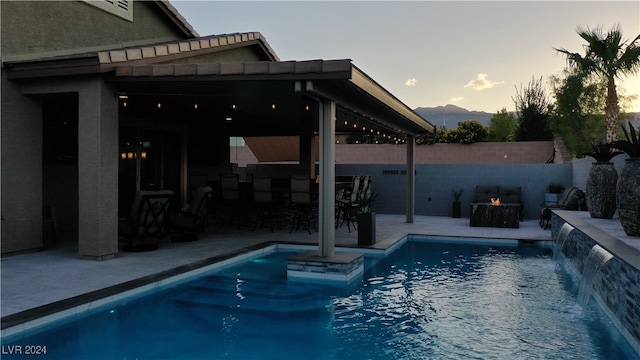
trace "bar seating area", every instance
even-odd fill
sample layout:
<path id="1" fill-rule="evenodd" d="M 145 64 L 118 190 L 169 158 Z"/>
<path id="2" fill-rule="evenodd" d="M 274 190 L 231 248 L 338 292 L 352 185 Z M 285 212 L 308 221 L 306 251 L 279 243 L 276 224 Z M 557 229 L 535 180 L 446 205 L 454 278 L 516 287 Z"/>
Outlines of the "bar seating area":
<path id="1" fill-rule="evenodd" d="M 212 176 L 202 172 L 194 172 L 190 177 L 189 191 L 194 194 L 204 186 L 212 189 L 212 197 L 207 214 L 206 224 L 215 226 L 245 228 L 252 231 L 267 229 L 271 231 L 286 229 L 291 233 L 302 230 L 310 234 L 318 231 L 318 178 L 296 174 L 286 174 L 281 167 L 277 172 L 263 171 L 257 174 L 218 173 Z M 335 201 L 335 228 L 346 225 L 349 231 L 357 229 L 356 215 L 362 211 L 360 200 L 364 193 L 370 190 L 371 176 L 356 175 L 335 177 L 336 196 Z"/>

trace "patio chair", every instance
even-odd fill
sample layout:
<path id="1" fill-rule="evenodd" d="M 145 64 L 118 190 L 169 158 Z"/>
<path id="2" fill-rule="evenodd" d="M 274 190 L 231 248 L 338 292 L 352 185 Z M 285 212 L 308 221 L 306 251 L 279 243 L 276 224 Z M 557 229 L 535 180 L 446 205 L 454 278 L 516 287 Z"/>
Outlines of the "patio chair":
<path id="1" fill-rule="evenodd" d="M 565 189 L 558 200 L 558 202 L 547 201 L 540 203 L 540 218 L 539 225 L 546 230 L 550 227 L 551 213 L 551 209 L 572 210 L 580 210 L 584 201 L 584 192 L 576 187 L 570 187 Z"/>
<path id="2" fill-rule="evenodd" d="M 221 212 L 222 217 L 228 219 L 228 224 L 231 225 L 236 221 L 238 216 L 241 212 L 242 205 L 240 191 L 239 174 L 221 174 L 220 179 L 221 203 L 222 207 Z M 238 223 L 238 227 L 240 227 L 240 223 Z"/>
<path id="3" fill-rule="evenodd" d="M 356 217 L 358 210 L 358 201 L 362 194 L 363 187 L 368 186 L 369 179 L 365 176 L 354 176 L 352 179 L 352 184 L 350 188 L 346 189 L 343 193 L 342 198 L 336 200 L 336 228 L 341 227 L 346 221 L 349 233 L 352 225 L 355 231 L 356 229 Z"/>
<path id="4" fill-rule="evenodd" d="M 290 198 L 291 206 L 294 211 L 294 216 L 293 214 L 290 233 L 293 232 L 295 225 L 295 230 L 298 230 L 302 218 L 306 223 L 308 232 L 311 234 L 311 227 L 312 225 L 317 232 L 313 211 L 313 205 L 311 199 L 311 179 L 307 176 L 298 176 L 292 175 L 290 178 Z"/>
<path id="5" fill-rule="evenodd" d="M 177 213 L 170 215 L 170 225 L 172 229 L 177 231 L 181 235 L 172 236 L 172 242 L 179 242 L 194 241 L 198 239 L 197 234 L 206 230 L 208 213 L 210 208 L 213 191 L 212 187 L 207 186 L 203 187 L 199 187 L 194 190 L 194 195 L 190 203 Z"/>
<path id="6" fill-rule="evenodd" d="M 265 217 L 269 217 L 271 231 L 273 232 L 273 226 L 276 219 L 274 208 L 272 184 L 272 180 L 270 176 L 253 176 L 252 180 L 253 198 L 254 203 L 258 209 L 258 213 L 255 220 L 254 229 L 255 230 L 260 222 L 260 228 L 264 227 Z"/>
<path id="7" fill-rule="evenodd" d="M 152 237 L 161 238 L 165 236 L 166 222 L 169 205 L 174 193 L 169 190 L 164 190 L 160 191 L 137 191 L 128 216 L 128 218 L 120 219 L 118 230 L 120 239 L 128 243 L 121 250 L 134 252 L 149 251 L 158 249 L 158 245 L 150 243 L 142 244 L 138 243 L 139 240 Z"/>

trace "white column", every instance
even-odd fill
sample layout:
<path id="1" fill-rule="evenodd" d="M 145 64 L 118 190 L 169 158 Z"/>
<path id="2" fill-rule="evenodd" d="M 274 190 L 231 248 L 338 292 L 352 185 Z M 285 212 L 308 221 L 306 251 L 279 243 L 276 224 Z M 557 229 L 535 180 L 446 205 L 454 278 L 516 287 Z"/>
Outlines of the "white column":
<path id="1" fill-rule="evenodd" d="M 415 205 L 415 136 L 409 134 L 407 137 L 407 197 L 406 205 L 407 203 L 406 214 L 406 223 L 413 223 L 414 219 Z"/>
<path id="2" fill-rule="evenodd" d="M 322 257 L 330 257 L 334 255 L 335 251 L 335 119 L 336 109 L 334 101 L 321 101 L 319 112 L 319 159 L 320 163 L 319 202 L 319 255 Z"/>

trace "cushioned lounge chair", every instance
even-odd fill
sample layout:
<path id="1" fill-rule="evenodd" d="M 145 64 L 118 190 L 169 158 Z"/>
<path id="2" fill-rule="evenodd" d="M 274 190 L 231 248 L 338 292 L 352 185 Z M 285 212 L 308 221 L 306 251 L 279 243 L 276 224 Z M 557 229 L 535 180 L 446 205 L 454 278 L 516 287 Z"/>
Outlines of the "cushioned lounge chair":
<path id="1" fill-rule="evenodd" d="M 576 187 L 570 187 L 565 189 L 558 200 L 558 202 L 546 201 L 540 204 L 540 218 L 539 225 L 545 229 L 550 228 L 551 211 L 552 209 L 571 210 L 579 210 L 584 202 L 584 192 Z"/>
<path id="2" fill-rule="evenodd" d="M 119 239 L 127 243 L 122 249 L 125 251 L 137 252 L 154 250 L 158 248 L 158 244 L 141 244 L 137 241 L 147 238 L 154 237 L 161 238 L 165 236 L 166 230 L 166 223 L 168 208 L 174 193 L 169 190 L 164 190 L 160 191 L 138 191 L 135 196 L 128 217 L 120 220 L 118 229 L 119 235 Z"/>

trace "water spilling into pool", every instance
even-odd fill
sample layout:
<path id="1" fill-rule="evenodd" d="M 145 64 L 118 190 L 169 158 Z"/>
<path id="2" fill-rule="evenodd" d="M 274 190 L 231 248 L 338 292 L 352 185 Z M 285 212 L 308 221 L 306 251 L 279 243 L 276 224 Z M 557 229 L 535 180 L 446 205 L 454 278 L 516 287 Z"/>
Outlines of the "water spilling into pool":
<path id="1" fill-rule="evenodd" d="M 576 302 L 578 287 L 576 278 L 553 261 L 551 248 L 532 246 L 517 247 L 513 241 L 508 246 L 486 245 L 477 242 L 459 243 L 410 241 L 387 258 L 367 257 L 364 281 L 353 289 L 286 281 L 286 259 L 292 252 L 277 252 L 208 274 L 194 281 L 157 293 L 98 310 L 90 316 L 22 337 L 3 338 L 3 346 L 34 344 L 47 345 L 47 358 L 89 359 L 287 359 L 451 359 L 472 358 L 625 359 L 636 355 L 599 309 L 591 303 L 584 311 Z"/>

